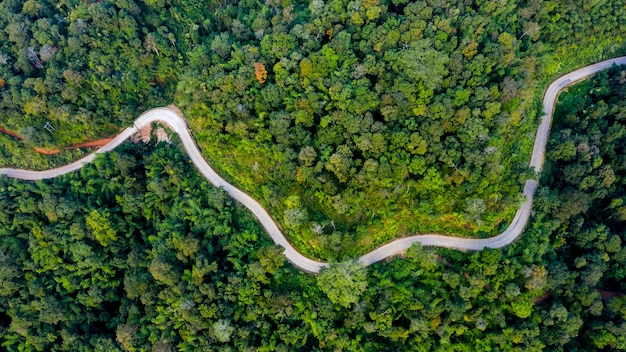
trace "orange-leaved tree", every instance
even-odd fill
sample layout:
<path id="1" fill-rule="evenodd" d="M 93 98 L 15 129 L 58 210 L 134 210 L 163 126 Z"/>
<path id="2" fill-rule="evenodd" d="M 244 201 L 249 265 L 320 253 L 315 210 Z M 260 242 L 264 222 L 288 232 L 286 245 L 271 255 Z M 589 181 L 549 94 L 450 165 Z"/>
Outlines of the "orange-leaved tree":
<path id="1" fill-rule="evenodd" d="M 254 63 L 255 70 L 255 74 L 257 79 L 261 84 L 265 82 L 267 78 L 267 72 L 263 63 L 257 62 Z"/>

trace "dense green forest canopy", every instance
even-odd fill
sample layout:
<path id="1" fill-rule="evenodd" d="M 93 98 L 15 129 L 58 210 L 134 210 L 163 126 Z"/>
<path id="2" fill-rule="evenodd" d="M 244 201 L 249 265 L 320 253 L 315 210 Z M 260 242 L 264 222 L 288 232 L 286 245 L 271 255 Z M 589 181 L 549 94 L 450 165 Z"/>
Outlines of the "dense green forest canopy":
<path id="1" fill-rule="evenodd" d="M 57 147 L 115 133 L 147 108 L 176 102 L 191 121 L 192 132 L 212 165 L 226 178 L 265 205 L 299 250 L 320 259 L 339 258 L 361 253 L 398 236 L 427 231 L 478 237 L 493 235 L 506 225 L 519 204 L 521 186 L 531 170 L 526 169 L 534 130 L 540 111 L 539 98 L 546 82 L 559 73 L 622 50 L 626 11 L 621 1 L 467 1 L 343 0 L 299 2 L 291 1 L 167 1 L 163 0 L 41 1 L 2 0 L 0 6 L 0 92 L 0 126 L 24 135 L 24 143 L 0 135 L 0 162 L 5 165 L 44 168 L 75 158 L 80 152 L 74 151 L 50 158 L 35 154 L 28 146 Z M 47 121 L 56 127 L 52 132 L 42 128 Z"/>
<path id="2" fill-rule="evenodd" d="M 0 134 L 0 162 L 5 165 L 44 168 L 78 157 L 78 150 L 50 158 L 34 154 L 30 146 L 59 147 L 115 133 L 147 108 L 176 102 L 189 117 L 194 135 L 212 164 L 227 178 L 260 200 L 283 225 L 298 248 L 315 257 L 344 258 L 401 234 L 433 230 L 481 237 L 499 230 L 518 205 L 543 88 L 550 79 L 573 68 L 622 51 L 626 9 L 621 1 L 330 1 L 71 1 L 1 0 L 0 5 L 0 126 L 24 135 L 24 143 Z M 403 258 L 363 268 L 349 259 L 334 264 L 317 277 L 302 274 L 288 264 L 247 211 L 196 174 L 177 145 L 127 144 L 75 173 L 49 181 L 26 182 L 0 177 L 0 346 L 6 350 L 99 351 L 238 350 L 242 351 L 389 350 L 445 351 L 464 350 L 539 351 L 609 350 L 626 349 L 626 268 L 624 184 L 626 70 L 620 68 L 599 75 L 562 93 L 535 202 L 534 220 L 519 241 L 504 249 L 470 252 L 414 247 Z M 51 132 L 42 128 L 47 121 L 57 128 Z"/>
<path id="3" fill-rule="evenodd" d="M 553 281 L 550 290 L 552 304 L 561 307 L 566 307 L 569 312 L 579 316 L 579 324 L 583 324 L 578 341 L 584 341 L 585 349 L 602 350 L 626 349 L 626 305 L 626 248 L 623 244 L 626 240 L 626 207 L 623 203 L 626 192 L 626 91 L 626 66 L 621 66 L 601 73 L 568 89 L 567 93 L 562 93 L 557 106 L 550 140 L 547 147 L 546 168 L 540 181 L 542 185 L 536 197 L 535 207 L 537 215 L 533 228 L 538 229 L 549 238 L 552 250 L 548 252 L 548 272 Z"/>
<path id="4" fill-rule="evenodd" d="M 0 346 L 9 351 L 31 350 L 46 351 L 376 351 L 397 350 L 432 351 L 610 351 L 626 348 L 626 247 L 624 189 L 626 182 L 626 66 L 606 71 L 560 94 L 543 175 L 535 200 L 535 217 L 518 241 L 503 249 L 469 252 L 414 246 L 404 256 L 365 268 L 349 260 L 333 264 L 316 277 L 300 272 L 286 262 L 252 216 L 220 189 L 214 188 L 194 170 L 178 143 L 151 145 L 127 143 L 76 172 L 50 180 L 29 182 L 0 177 L 0 237 Z"/>

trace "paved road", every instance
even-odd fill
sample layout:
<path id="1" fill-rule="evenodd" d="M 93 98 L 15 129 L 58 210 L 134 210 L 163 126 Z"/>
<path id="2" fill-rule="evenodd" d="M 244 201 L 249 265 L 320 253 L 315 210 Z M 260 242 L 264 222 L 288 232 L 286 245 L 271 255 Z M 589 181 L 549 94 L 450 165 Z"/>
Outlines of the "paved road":
<path id="1" fill-rule="evenodd" d="M 113 150 L 137 132 L 142 127 L 158 121 L 166 123 L 178 134 L 189 157 L 206 179 L 216 186 L 221 187 L 253 213 L 275 243 L 285 248 L 284 254 L 291 263 L 300 269 L 314 274 L 328 264 L 313 260 L 302 255 L 292 247 L 268 213 L 258 202 L 220 177 L 208 164 L 201 154 L 190 134 L 185 119 L 169 108 L 155 108 L 144 113 L 135 121 L 133 126 L 126 129 L 109 143 L 91 154 L 73 163 L 54 169 L 39 171 L 6 168 L 0 169 L 0 175 L 27 180 L 50 179 L 80 169 L 87 163 L 93 161 L 97 154 Z M 500 248 L 512 243 L 522 232 L 528 221 L 532 207 L 532 203 L 537 184 L 535 180 L 527 180 L 524 189 L 526 200 L 517 212 L 509 227 L 501 234 L 487 239 L 471 239 L 433 234 L 418 235 L 395 240 L 364 255 L 359 260 L 367 266 L 404 251 L 417 242 L 427 246 L 436 246 L 472 250 L 481 250 L 487 247 Z M 555 102 L 559 92 L 568 85 L 612 66 L 626 64 L 626 57 L 620 57 L 585 67 L 570 73 L 554 81 L 546 91 L 543 102 L 545 115 L 537 131 L 530 164 L 537 172 L 541 171 Z"/>
<path id="2" fill-rule="evenodd" d="M 487 247 L 492 248 L 501 248 L 513 242 L 523 231 L 528 221 L 532 207 L 532 203 L 537 184 L 535 180 L 526 180 L 523 193 L 527 199 L 517 212 L 513 220 L 506 230 L 497 236 L 485 239 L 468 239 L 432 234 L 418 235 L 395 240 L 364 255 L 360 259 L 365 265 L 369 265 L 393 255 L 403 252 L 415 242 L 419 242 L 424 245 L 474 250 L 481 250 Z M 626 57 L 619 57 L 585 67 L 567 74 L 557 79 L 550 84 L 544 95 L 543 104 L 544 115 L 537 130 L 531 158 L 530 165 L 539 173 L 542 169 L 547 141 L 549 136 L 555 102 L 561 90 L 571 84 L 584 79 L 600 71 L 610 68 L 613 64 L 620 65 L 626 64 Z"/>

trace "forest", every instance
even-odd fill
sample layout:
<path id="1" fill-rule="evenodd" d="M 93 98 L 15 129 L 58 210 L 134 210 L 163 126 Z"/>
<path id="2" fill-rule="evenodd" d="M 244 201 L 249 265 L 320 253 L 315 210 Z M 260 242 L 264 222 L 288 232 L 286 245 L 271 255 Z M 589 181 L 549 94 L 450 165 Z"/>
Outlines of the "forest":
<path id="1" fill-rule="evenodd" d="M 493 235 L 506 226 L 520 203 L 521 182 L 535 173 L 527 167 L 543 91 L 552 79 L 575 68 L 625 52 L 626 9 L 621 1 L 460 0 L 452 1 L 360 0 L 265 1 L 135 0 L 1 0 L 0 9 L 0 127 L 25 137 L 23 141 L 0 133 L 0 165 L 43 169 L 74 160 L 90 150 L 71 150 L 50 157 L 36 153 L 32 147 L 59 148 L 115 134 L 148 108 L 174 103 L 183 110 L 203 154 L 222 176 L 263 203 L 301 252 L 332 263 L 316 277 L 300 272 L 288 263 L 247 210 L 198 175 L 177 143 L 126 144 L 74 173 L 50 180 L 26 182 L 0 177 L 0 347 L 9 351 L 474 351 L 609 351 L 626 349 L 625 220 L 626 68 L 613 68 L 568 89 L 560 97 L 530 223 L 520 239 L 504 249 L 473 252 L 415 246 L 402 256 L 364 268 L 354 260 L 355 256 L 398 236 L 433 231 L 477 238 Z"/>
<path id="2" fill-rule="evenodd" d="M 522 182 L 533 173 L 527 166 L 534 130 L 541 113 L 540 100 L 545 84 L 558 75 L 604 57 L 624 52 L 625 9 L 619 1 L 591 1 L 581 5 L 576 1 L 470 1 L 342 0 L 301 2 L 285 1 L 179 1 L 149 0 L 63 1 L 5 0 L 0 3 L 0 77 L 0 127 L 24 135 L 24 142 L 0 135 L 0 164 L 15 167 L 46 168 L 73 160 L 87 151 L 69 151 L 50 157 L 34 153 L 31 147 L 58 148 L 115 134 L 147 108 L 175 103 L 185 112 L 194 135 L 206 158 L 225 178 L 263 203 L 300 251 L 316 258 L 341 260 L 369 250 L 398 236 L 434 232 L 479 238 L 494 235 L 506 227 L 521 200 Z"/>
<path id="3" fill-rule="evenodd" d="M 626 66 L 605 71 L 569 89 L 560 96 L 532 221 L 520 239 L 504 249 L 471 252 L 414 246 L 403 256 L 365 267 L 350 259 L 332 263 L 317 276 L 302 273 L 285 261 L 280 248 L 272 244 L 253 217 L 219 188 L 214 188 L 196 172 L 177 143 L 123 144 L 118 150 L 102 155 L 79 171 L 50 180 L 30 182 L 0 177 L 0 206 L 7 211 L 0 214 L 0 346 L 9 351 L 383 351 L 390 350 L 433 351 L 609 351 L 626 349 L 626 247 L 624 191 L 626 168 L 623 158 L 626 139 Z"/>

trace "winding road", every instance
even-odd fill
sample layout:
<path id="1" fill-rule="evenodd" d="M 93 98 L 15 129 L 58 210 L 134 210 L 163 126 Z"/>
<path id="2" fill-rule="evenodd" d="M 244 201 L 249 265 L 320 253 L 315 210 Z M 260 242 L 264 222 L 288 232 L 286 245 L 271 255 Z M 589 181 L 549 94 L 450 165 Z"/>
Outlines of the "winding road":
<path id="1" fill-rule="evenodd" d="M 138 132 L 140 128 L 155 122 L 162 122 L 170 126 L 172 130 L 178 134 L 188 156 L 205 178 L 215 186 L 223 188 L 233 198 L 249 209 L 256 217 L 274 242 L 283 247 L 285 256 L 293 265 L 306 272 L 315 273 L 329 264 L 310 259 L 297 252 L 287 240 L 266 210 L 253 198 L 227 182 L 214 171 L 202 156 L 190 134 L 185 119 L 170 108 L 155 108 L 144 113 L 136 119 L 132 127 L 126 128 L 110 142 L 93 153 L 70 164 L 57 168 L 41 171 L 5 168 L 0 168 L 0 175 L 26 180 L 36 180 L 53 178 L 79 169 L 94 160 L 97 154 L 111 151 Z M 481 250 L 485 248 L 501 248 L 511 243 L 523 232 L 531 213 L 533 198 L 537 185 L 536 180 L 526 180 L 523 193 L 526 199 L 505 231 L 498 235 L 487 239 L 472 239 L 434 234 L 417 235 L 395 240 L 361 256 L 358 260 L 367 266 L 404 251 L 414 243 L 418 242 L 426 246 L 435 246 L 471 250 Z M 546 91 L 543 101 L 544 115 L 536 133 L 530 164 L 537 173 L 541 171 L 556 99 L 561 90 L 573 83 L 588 77 L 615 64 L 620 65 L 626 64 L 626 57 L 620 57 L 588 66 L 565 75 L 552 82 Z"/>

